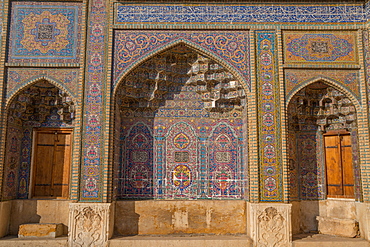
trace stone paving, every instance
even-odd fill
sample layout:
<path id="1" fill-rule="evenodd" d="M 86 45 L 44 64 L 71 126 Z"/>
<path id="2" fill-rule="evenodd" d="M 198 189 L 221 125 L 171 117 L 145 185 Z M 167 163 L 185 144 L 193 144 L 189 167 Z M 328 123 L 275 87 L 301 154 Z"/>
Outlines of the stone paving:
<path id="1" fill-rule="evenodd" d="M 112 238 L 109 242 L 110 247 L 120 246 L 143 247 L 151 247 L 155 246 L 162 247 L 173 247 L 182 246 L 197 247 L 199 246 L 206 247 L 210 246 L 215 247 L 225 247 L 229 246 L 236 247 L 244 247 L 253 246 L 250 238 L 240 235 L 242 236 L 139 236 L 117 237 Z M 370 247 L 370 242 L 367 241 L 361 238 L 349 238 L 318 234 L 301 234 L 293 236 L 293 242 L 292 247 L 362 247 Z M 11 247 L 26 246 L 31 247 L 35 246 L 39 247 L 62 246 L 68 246 L 67 237 L 62 237 L 51 239 L 20 239 L 14 236 L 9 236 L 4 238 L 0 239 L 0 247 Z"/>
<path id="2" fill-rule="evenodd" d="M 310 246 L 321 247 L 368 247 L 370 246 L 369 242 L 361 238 L 350 238 L 334 236 L 321 234 L 301 234 L 297 235 L 293 235 L 293 247 L 308 247 Z"/>

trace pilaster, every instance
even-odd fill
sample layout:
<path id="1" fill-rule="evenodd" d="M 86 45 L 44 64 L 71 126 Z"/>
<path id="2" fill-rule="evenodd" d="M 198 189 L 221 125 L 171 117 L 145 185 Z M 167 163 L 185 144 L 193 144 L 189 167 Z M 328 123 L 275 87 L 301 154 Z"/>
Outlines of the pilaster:
<path id="1" fill-rule="evenodd" d="M 272 30 L 264 30 L 260 31 L 255 31 L 256 39 L 256 49 L 255 53 L 256 59 L 256 75 L 257 97 L 258 113 L 259 171 L 260 201 L 269 202 L 281 202 L 284 200 L 283 187 L 283 171 L 281 159 L 281 143 L 280 118 L 281 114 L 280 105 L 280 91 L 278 67 L 278 47 L 276 31 Z"/>

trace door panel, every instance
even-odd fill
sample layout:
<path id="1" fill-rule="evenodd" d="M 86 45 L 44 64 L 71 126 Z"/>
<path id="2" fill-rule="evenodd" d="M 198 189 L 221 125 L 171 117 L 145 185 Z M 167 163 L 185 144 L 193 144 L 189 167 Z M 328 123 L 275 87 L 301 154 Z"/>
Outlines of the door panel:
<path id="1" fill-rule="evenodd" d="M 342 178 L 342 174 L 340 161 L 340 157 L 339 140 L 337 136 L 325 136 L 325 152 L 327 181 L 327 185 L 328 195 L 342 195 L 343 193 Z"/>
<path id="2" fill-rule="evenodd" d="M 46 130 L 36 131 L 34 167 L 34 176 L 33 197 L 44 197 L 67 198 L 69 193 L 69 179 L 71 159 L 71 140 L 72 130 L 62 129 L 50 129 Z"/>
<path id="3" fill-rule="evenodd" d="M 34 189 L 34 196 L 45 196 L 51 194 L 51 188 L 52 168 L 53 160 L 54 138 L 54 134 L 39 133 L 36 138 L 37 142 L 36 145 L 34 165 L 35 166 Z"/>
<path id="4" fill-rule="evenodd" d="M 69 183 L 69 179 L 70 159 L 71 151 L 69 143 L 71 142 L 70 138 L 70 134 L 58 134 L 58 139 L 56 140 L 55 153 L 55 161 L 56 159 L 55 166 L 53 172 L 53 178 L 52 185 L 53 183 L 54 194 L 60 196 L 64 197 L 68 197 Z"/>
<path id="5" fill-rule="evenodd" d="M 350 135 L 343 135 L 341 139 L 341 151 L 342 157 L 343 177 L 343 181 L 344 195 L 354 195 L 354 175 L 352 157 L 351 139 Z"/>

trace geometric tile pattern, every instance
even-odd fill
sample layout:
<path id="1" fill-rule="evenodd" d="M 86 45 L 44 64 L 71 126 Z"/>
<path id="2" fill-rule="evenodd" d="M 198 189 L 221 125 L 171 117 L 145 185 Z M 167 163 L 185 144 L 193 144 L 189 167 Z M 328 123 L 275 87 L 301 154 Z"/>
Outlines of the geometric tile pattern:
<path id="1" fill-rule="evenodd" d="M 9 57 L 8 62 L 45 63 L 79 63 L 81 31 L 81 18 L 82 12 L 81 3 L 48 3 L 22 2 L 14 2 L 12 5 L 12 15 L 10 31 L 10 36 Z"/>
<path id="2" fill-rule="evenodd" d="M 120 156 L 121 167 L 119 169 L 119 182 L 118 197 L 124 198 L 125 196 L 129 197 L 144 198 L 152 198 L 153 194 L 153 172 L 154 168 L 153 159 L 153 138 L 150 127 L 141 122 L 137 122 L 136 125 L 132 126 L 126 136 L 120 135 L 122 138 L 119 152 Z"/>
<path id="3" fill-rule="evenodd" d="M 324 155 L 322 151 L 323 147 L 323 141 L 321 136 L 314 131 L 303 131 L 297 134 L 297 143 L 301 145 L 297 145 L 297 149 L 298 157 L 297 164 L 299 164 L 297 167 L 300 180 L 298 181 L 300 192 L 300 200 L 311 200 L 324 199 L 325 197 L 324 191 L 325 175 L 324 165 L 322 163 L 323 155 Z"/>
<path id="4" fill-rule="evenodd" d="M 19 177 L 18 171 L 20 167 L 21 159 L 20 152 L 21 154 L 22 132 L 22 127 L 15 121 L 13 122 L 9 121 L 7 140 L 6 154 L 4 170 L 4 176 L 3 199 L 9 200 L 10 199 L 16 199 L 17 197 L 18 175 Z"/>
<path id="5" fill-rule="evenodd" d="M 121 145 L 119 167 L 117 173 L 118 187 L 117 198 L 124 199 L 247 199 L 247 179 L 244 174 L 247 169 L 243 156 L 244 142 L 242 135 L 243 122 L 239 119 L 222 120 L 210 119 L 197 120 L 192 118 L 171 120 L 172 119 L 132 118 L 124 119 L 121 128 Z"/>
<path id="6" fill-rule="evenodd" d="M 316 64 L 322 62 L 327 63 L 357 63 L 357 47 L 356 32 L 330 32 L 332 33 L 324 32 L 284 32 L 284 41 L 285 47 L 284 51 L 285 59 L 284 59 L 286 63 L 305 63 Z"/>
<path id="7" fill-rule="evenodd" d="M 365 11 L 364 9 L 365 20 L 369 21 L 370 19 L 370 2 L 366 1 L 368 2 L 365 2 L 364 7 Z"/>
<path id="8" fill-rule="evenodd" d="M 297 140 L 295 131 L 291 129 L 288 129 L 287 132 L 288 132 L 287 137 L 287 142 L 288 164 L 288 168 L 289 168 L 288 172 L 289 178 L 288 177 L 289 191 L 289 201 L 294 201 L 299 200 L 299 184 L 300 186 L 299 178 L 300 180 L 298 169 L 297 170 L 298 164 L 298 160 L 299 154 L 297 150 Z"/>
<path id="9" fill-rule="evenodd" d="M 364 63 L 364 67 L 366 80 L 367 92 L 370 93 L 370 34 L 368 30 L 364 30 L 363 33 L 362 38 L 364 49 L 363 48 Z M 368 103 L 370 106 L 370 101 Z"/>
<path id="10" fill-rule="evenodd" d="M 29 164 L 31 164 L 32 141 L 32 136 L 33 132 L 30 128 L 28 128 L 23 131 L 23 135 L 21 149 L 21 160 L 19 168 L 18 189 L 18 194 L 17 198 L 20 199 L 25 199 L 29 198 L 29 185 L 30 181 L 31 167 Z"/>
<path id="11" fill-rule="evenodd" d="M 280 115 L 280 107 L 279 84 L 277 68 L 277 44 L 275 31 L 256 31 L 256 73 L 257 81 L 258 103 L 258 116 L 260 143 L 259 142 L 260 154 L 260 200 L 268 202 L 277 201 L 283 201 L 282 171 L 280 153 L 280 133 L 279 129 Z"/>
<path id="12" fill-rule="evenodd" d="M 362 193 L 361 174 L 360 162 L 359 151 L 358 134 L 358 130 L 354 130 L 352 131 L 351 132 L 351 141 L 353 156 L 352 154 L 353 162 L 354 173 L 355 183 L 355 192 L 354 190 L 356 202 L 357 201 L 361 201 L 362 199 L 363 191 Z"/>

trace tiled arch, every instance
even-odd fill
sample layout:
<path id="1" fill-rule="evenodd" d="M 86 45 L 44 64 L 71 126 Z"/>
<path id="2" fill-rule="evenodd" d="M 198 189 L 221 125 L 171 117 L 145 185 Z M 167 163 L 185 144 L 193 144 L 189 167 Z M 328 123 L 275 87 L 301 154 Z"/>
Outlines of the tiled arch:
<path id="1" fill-rule="evenodd" d="M 236 45 L 236 49 L 239 49 L 238 57 L 231 57 L 230 54 L 227 56 L 226 52 L 221 50 L 210 42 L 196 41 L 191 36 L 194 32 L 189 33 L 183 31 L 173 32 L 165 32 L 169 33 L 169 37 L 161 39 L 153 45 L 150 46 L 150 50 L 139 51 L 137 54 L 123 54 L 128 58 L 121 62 L 121 68 L 118 68 L 118 62 L 122 53 L 118 48 L 126 45 L 130 40 L 123 44 L 121 40 L 115 40 L 115 49 L 113 73 L 113 82 L 112 89 L 114 92 L 121 80 L 131 71 L 147 60 L 158 54 L 175 46 L 180 44 L 184 44 L 190 48 L 203 55 L 209 57 L 222 65 L 235 75 L 244 86 L 245 90 L 250 91 L 249 56 L 249 36 L 248 32 L 220 32 L 220 35 L 228 35 L 234 39 L 228 42 Z M 154 32 L 142 32 L 145 34 L 151 35 L 159 39 L 164 32 L 152 33 Z M 207 36 L 213 37 L 212 35 L 206 32 L 200 32 L 193 35 L 208 37 Z M 237 43 L 238 39 L 243 39 L 239 44 Z M 127 34 L 122 31 L 122 35 Z M 216 36 L 217 32 L 213 35 Z"/>

